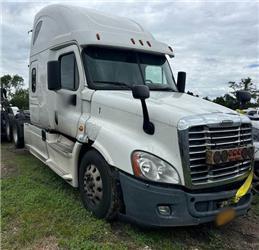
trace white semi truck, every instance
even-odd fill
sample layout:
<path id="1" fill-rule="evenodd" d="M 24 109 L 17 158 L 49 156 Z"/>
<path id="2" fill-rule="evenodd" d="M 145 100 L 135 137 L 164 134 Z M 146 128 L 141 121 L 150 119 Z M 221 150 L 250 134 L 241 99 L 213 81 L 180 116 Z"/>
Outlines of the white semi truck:
<path id="1" fill-rule="evenodd" d="M 243 215 L 249 209 L 252 197 L 250 190 L 250 178 L 253 167 L 253 151 L 250 120 L 225 107 L 185 94 L 185 73 L 180 71 L 176 82 L 166 57 L 174 57 L 172 47 L 158 41 L 139 24 L 126 18 L 107 15 L 83 8 L 63 5 L 51 5 L 41 10 L 35 18 L 32 36 L 29 71 L 30 77 L 30 120 L 21 118 L 13 130 L 15 143 L 18 147 L 25 145 L 29 151 L 47 165 L 72 186 L 80 190 L 83 203 L 94 215 L 100 218 L 112 219 L 119 215 L 141 224 L 156 226 L 174 226 L 193 225 L 213 221 L 228 208 L 237 215 Z"/>

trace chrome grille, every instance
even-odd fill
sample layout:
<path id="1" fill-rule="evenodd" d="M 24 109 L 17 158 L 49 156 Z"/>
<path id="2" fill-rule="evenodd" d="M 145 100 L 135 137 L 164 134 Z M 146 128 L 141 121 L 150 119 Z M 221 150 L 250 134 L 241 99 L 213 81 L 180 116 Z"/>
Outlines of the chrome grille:
<path id="1" fill-rule="evenodd" d="M 192 184 L 196 185 L 205 184 L 231 179 L 242 175 L 246 173 L 249 169 L 251 165 L 251 160 L 239 161 L 223 163 L 213 167 L 207 164 L 206 163 L 206 149 L 218 149 L 233 148 L 252 144 L 252 129 L 250 124 L 242 124 L 241 126 L 225 127 L 219 127 L 197 126 L 191 127 L 188 132 L 189 136 L 189 162 Z"/>

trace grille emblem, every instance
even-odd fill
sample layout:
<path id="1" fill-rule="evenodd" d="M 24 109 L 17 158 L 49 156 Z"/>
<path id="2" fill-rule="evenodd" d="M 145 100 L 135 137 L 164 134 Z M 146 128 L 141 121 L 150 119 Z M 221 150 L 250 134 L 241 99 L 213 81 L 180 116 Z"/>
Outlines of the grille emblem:
<path id="1" fill-rule="evenodd" d="M 231 120 L 222 120 L 220 124 L 222 128 L 223 127 L 232 126 L 233 125 L 233 121 Z"/>

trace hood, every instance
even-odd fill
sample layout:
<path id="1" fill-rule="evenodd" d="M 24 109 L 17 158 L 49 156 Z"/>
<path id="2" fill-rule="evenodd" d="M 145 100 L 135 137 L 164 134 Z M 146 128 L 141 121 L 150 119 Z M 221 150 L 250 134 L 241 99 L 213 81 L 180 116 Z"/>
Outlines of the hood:
<path id="1" fill-rule="evenodd" d="M 229 114 L 238 116 L 237 112 L 201 98 L 195 97 L 184 93 L 174 92 L 154 91 L 150 91 L 150 97 L 146 101 L 149 114 L 151 120 L 160 122 L 176 126 L 178 122 L 181 118 L 190 116 L 217 113 Z M 131 91 L 112 91 L 96 90 L 93 96 L 93 103 L 97 103 L 114 109 L 114 113 L 118 109 L 123 111 L 136 114 L 142 116 L 142 110 L 140 101 L 133 98 Z"/>

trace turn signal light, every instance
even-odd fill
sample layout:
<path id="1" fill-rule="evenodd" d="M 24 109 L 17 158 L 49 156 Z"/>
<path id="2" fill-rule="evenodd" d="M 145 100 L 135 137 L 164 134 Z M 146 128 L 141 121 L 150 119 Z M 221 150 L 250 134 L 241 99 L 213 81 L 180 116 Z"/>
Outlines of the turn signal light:
<path id="1" fill-rule="evenodd" d="M 139 153 L 134 153 L 132 156 L 132 165 L 135 177 L 136 176 L 141 177 L 142 175 L 141 171 L 139 167 L 139 163 L 140 157 Z"/>
<path id="2" fill-rule="evenodd" d="M 207 150 L 206 155 L 206 162 L 211 165 L 229 162 L 238 161 L 249 159 L 253 159 L 254 153 L 254 147 L 250 146 L 249 147 L 245 147 L 220 150 Z"/>
<path id="3" fill-rule="evenodd" d="M 213 156 L 213 159 L 216 164 L 219 164 L 221 161 L 221 153 L 218 151 L 216 151 Z"/>

